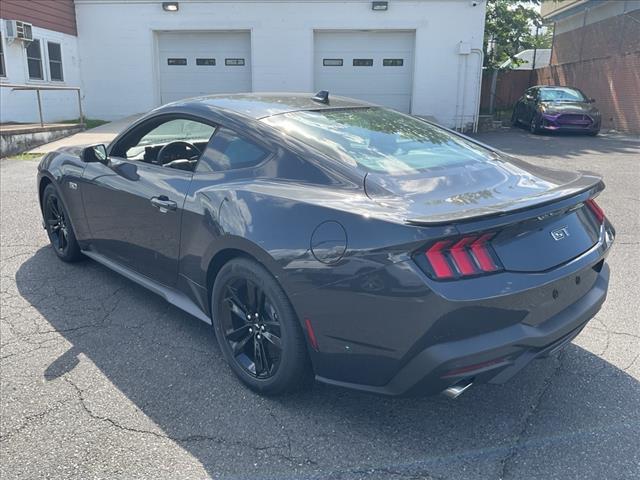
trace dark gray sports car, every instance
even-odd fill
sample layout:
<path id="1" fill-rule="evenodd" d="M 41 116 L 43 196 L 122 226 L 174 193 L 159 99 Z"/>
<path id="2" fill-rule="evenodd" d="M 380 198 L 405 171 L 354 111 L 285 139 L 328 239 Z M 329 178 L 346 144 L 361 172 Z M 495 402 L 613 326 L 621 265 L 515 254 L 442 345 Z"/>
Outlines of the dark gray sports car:
<path id="1" fill-rule="evenodd" d="M 65 262 L 89 257 L 142 285 L 214 327 L 221 350 L 239 379 L 258 392 L 274 394 L 296 389 L 314 378 L 332 384 L 391 395 L 444 392 L 455 397 L 475 382 L 504 382 L 535 358 L 549 354 L 572 340 L 601 307 L 607 292 L 609 273 L 605 260 L 615 232 L 594 199 L 604 187 L 598 176 L 543 169 L 523 162 L 434 124 L 380 107 L 322 92 L 316 95 L 253 94 L 204 97 L 173 103 L 152 111 L 125 130 L 110 145 L 61 150 L 46 156 L 39 165 L 38 188 L 44 224 L 56 254 Z"/>

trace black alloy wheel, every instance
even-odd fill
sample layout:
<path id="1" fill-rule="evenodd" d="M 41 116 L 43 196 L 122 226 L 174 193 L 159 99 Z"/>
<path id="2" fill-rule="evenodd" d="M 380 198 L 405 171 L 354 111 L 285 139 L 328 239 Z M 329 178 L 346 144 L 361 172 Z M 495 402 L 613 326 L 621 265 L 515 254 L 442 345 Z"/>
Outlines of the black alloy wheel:
<path id="1" fill-rule="evenodd" d="M 72 227 L 69 218 L 67 211 L 55 188 L 50 184 L 45 189 L 43 197 L 43 214 L 46 230 L 52 246 L 57 256 L 64 261 L 71 262 L 77 261 L 83 258 Z"/>
<path id="2" fill-rule="evenodd" d="M 212 318 L 216 336 L 222 352 L 234 373 L 250 388 L 264 394 L 278 394 L 306 387 L 312 377 L 306 341 L 298 319 L 285 293 L 275 278 L 261 264 L 243 257 L 231 260 L 222 267 L 215 280 L 212 291 Z"/>
<path id="3" fill-rule="evenodd" d="M 242 277 L 226 284 L 225 288 L 224 305 L 225 314 L 221 318 L 225 338 L 236 360 L 247 373 L 258 378 L 269 378 L 275 374 L 280 363 L 282 347 L 281 338 L 281 329 L 278 313 L 262 289 L 250 280 Z"/>

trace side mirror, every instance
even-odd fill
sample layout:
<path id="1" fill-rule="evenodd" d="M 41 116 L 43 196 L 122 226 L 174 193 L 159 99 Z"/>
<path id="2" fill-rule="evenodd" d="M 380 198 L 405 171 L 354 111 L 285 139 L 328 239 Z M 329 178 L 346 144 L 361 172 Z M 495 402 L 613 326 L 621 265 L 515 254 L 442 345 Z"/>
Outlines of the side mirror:
<path id="1" fill-rule="evenodd" d="M 525 100 L 530 101 L 534 100 L 534 99 L 533 95 L 527 94 L 525 96 Z"/>
<path id="2" fill-rule="evenodd" d="M 594 98 L 589 98 L 589 103 L 595 103 L 596 101 L 596 99 Z"/>
<path id="3" fill-rule="evenodd" d="M 82 150 L 81 156 L 82 160 L 86 163 L 90 163 L 99 162 L 105 164 L 107 163 L 107 151 L 105 145 L 100 144 L 87 147 Z"/>

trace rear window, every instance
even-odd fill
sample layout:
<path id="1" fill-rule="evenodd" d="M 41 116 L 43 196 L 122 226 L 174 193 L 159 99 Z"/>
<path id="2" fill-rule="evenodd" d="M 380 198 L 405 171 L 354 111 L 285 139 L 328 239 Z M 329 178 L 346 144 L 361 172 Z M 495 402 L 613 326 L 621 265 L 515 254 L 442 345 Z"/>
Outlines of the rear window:
<path id="1" fill-rule="evenodd" d="M 447 131 L 410 116 L 382 108 L 348 109 L 292 112 L 264 118 L 263 121 L 333 157 L 372 172 L 394 175 L 407 175 L 429 169 L 476 162 L 483 162 L 494 157 L 492 152 Z"/>

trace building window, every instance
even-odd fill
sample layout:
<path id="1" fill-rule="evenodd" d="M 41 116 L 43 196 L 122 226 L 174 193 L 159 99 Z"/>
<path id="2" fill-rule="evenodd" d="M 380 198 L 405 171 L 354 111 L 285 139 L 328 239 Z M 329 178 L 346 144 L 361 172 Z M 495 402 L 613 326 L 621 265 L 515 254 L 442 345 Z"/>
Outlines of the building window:
<path id="1" fill-rule="evenodd" d="M 383 59 L 383 66 L 388 67 L 398 67 L 403 66 L 403 59 Z"/>
<path id="2" fill-rule="evenodd" d="M 55 81 L 64 81 L 63 73 L 63 69 L 61 51 L 61 44 L 52 42 L 47 42 L 48 54 L 49 66 L 50 80 Z"/>
<path id="3" fill-rule="evenodd" d="M 3 45 L 3 41 L 1 37 L 0 39 L 0 77 L 5 77 L 6 75 L 5 63 Z"/>
<path id="4" fill-rule="evenodd" d="M 225 65 L 228 66 L 244 66 L 245 64 L 245 59 L 243 58 L 226 58 L 225 61 Z"/>
<path id="5" fill-rule="evenodd" d="M 196 58 L 196 65 L 199 66 L 215 66 L 216 62 L 215 58 Z"/>
<path id="6" fill-rule="evenodd" d="M 185 58 L 168 58 L 167 60 L 167 64 L 171 66 L 186 66 L 187 64 L 187 59 Z"/>
<path id="7" fill-rule="evenodd" d="M 26 47 L 28 70 L 29 78 L 35 80 L 43 80 L 42 55 L 40 41 L 33 39 Z"/>
<path id="8" fill-rule="evenodd" d="M 353 59 L 353 66 L 364 66 L 368 67 L 373 66 L 373 59 Z"/>
<path id="9" fill-rule="evenodd" d="M 343 59 L 323 59 L 323 66 L 343 66 Z"/>

